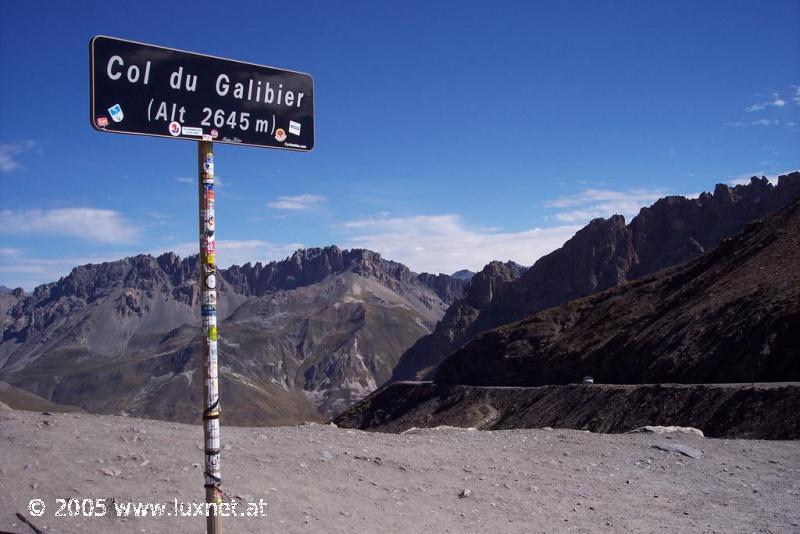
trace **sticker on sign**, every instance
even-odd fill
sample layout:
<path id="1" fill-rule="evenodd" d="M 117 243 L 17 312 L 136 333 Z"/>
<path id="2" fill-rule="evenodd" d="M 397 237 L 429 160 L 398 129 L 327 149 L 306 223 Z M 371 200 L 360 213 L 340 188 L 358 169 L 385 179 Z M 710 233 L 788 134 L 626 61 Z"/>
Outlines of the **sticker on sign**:
<path id="1" fill-rule="evenodd" d="M 90 41 L 90 118 L 92 126 L 99 131 L 189 140 L 211 136 L 214 142 L 305 151 L 313 150 L 315 140 L 314 121 L 314 81 L 309 74 L 98 35 Z M 110 116 L 105 127 L 96 118 Z M 293 141 L 287 143 L 287 131 Z"/>

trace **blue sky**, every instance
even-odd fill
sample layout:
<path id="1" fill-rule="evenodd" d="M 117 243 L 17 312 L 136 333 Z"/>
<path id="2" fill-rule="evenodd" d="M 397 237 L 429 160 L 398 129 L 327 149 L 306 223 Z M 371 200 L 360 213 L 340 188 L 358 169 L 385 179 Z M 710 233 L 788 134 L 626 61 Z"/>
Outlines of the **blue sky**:
<path id="1" fill-rule="evenodd" d="M 6 127 L 0 133 L 0 284 L 30 288 L 66 274 L 76 264 L 170 250 L 186 255 L 197 250 L 194 143 L 99 133 L 88 126 L 88 39 L 103 34 L 307 72 L 315 79 L 316 149 L 306 154 L 217 144 L 216 171 L 222 183 L 216 203 L 220 264 L 281 258 L 300 246 L 367 246 L 418 271 L 451 272 L 460 268 L 477 269 L 491 259 L 512 259 L 527 264 L 560 244 L 592 217 L 622 213 L 629 217 L 663 194 L 692 194 L 754 174 L 769 175 L 800 168 L 800 2 L 256 2 L 250 3 L 156 2 L 40 2 L 6 1 L 0 7 L 0 118 Z"/>

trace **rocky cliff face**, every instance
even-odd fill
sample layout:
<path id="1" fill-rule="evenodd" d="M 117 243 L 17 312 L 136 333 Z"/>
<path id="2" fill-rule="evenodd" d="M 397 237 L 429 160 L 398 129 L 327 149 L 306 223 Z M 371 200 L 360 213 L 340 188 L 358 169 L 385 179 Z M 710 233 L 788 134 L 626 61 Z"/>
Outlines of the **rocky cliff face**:
<path id="1" fill-rule="evenodd" d="M 463 297 L 456 300 L 447 310 L 443 318 L 436 326 L 436 330 L 433 334 L 420 338 L 403 356 L 394 370 L 392 379 L 401 379 L 406 376 L 414 376 L 418 373 L 426 373 L 439 362 L 438 355 L 449 353 L 450 347 L 459 345 L 467 341 L 464 336 L 469 329 L 469 325 L 479 317 L 480 312 L 506 291 L 511 281 L 518 279 L 524 268 L 513 262 L 502 263 L 496 260 L 486 265 L 482 271 L 472 276 L 464 291 Z"/>
<path id="2" fill-rule="evenodd" d="M 445 275 L 414 274 L 405 267 L 368 250 L 342 250 L 335 247 L 301 250 L 283 261 L 221 269 L 217 308 L 220 325 L 221 387 L 229 421 L 244 424 L 277 424 L 319 418 L 358 399 L 388 379 L 401 353 L 419 337 L 429 332 L 451 302 L 461 295 L 464 283 Z M 0 319 L 0 373 L 4 381 L 52 401 L 106 413 L 125 413 L 183 421 L 196 420 L 200 393 L 198 328 L 197 257 L 181 259 L 169 252 L 156 258 L 143 255 L 105 264 L 80 266 L 57 282 L 40 286 L 30 295 L 3 295 L 9 306 Z"/>
<path id="3" fill-rule="evenodd" d="M 800 381 L 800 218 L 800 198 L 772 216 L 747 225 L 743 233 L 725 240 L 713 251 L 697 259 L 589 297 L 544 310 L 521 321 L 483 333 L 441 362 L 435 376 L 436 383 L 482 386 L 534 386 L 579 382 L 584 375 L 593 376 L 596 383 L 734 383 Z"/>
<path id="4" fill-rule="evenodd" d="M 704 193 L 697 198 L 689 199 L 677 196 L 666 197 L 643 209 L 628 225 L 622 216 L 593 220 L 559 249 L 541 258 L 523 274 L 494 286 L 489 299 L 467 301 L 474 285 L 486 285 L 482 278 L 473 278 L 465 290 L 465 296 L 453 304 L 433 333 L 420 339 L 402 356 L 392 380 L 411 380 L 430 376 L 430 370 L 451 353 L 482 332 L 515 321 L 539 311 L 637 279 L 661 269 L 693 259 L 714 248 L 723 238 L 739 231 L 748 223 L 775 211 L 800 196 L 800 172 L 779 176 L 777 185 L 773 185 L 765 178 L 752 178 L 750 184 L 731 187 L 719 183 L 712 193 Z"/>

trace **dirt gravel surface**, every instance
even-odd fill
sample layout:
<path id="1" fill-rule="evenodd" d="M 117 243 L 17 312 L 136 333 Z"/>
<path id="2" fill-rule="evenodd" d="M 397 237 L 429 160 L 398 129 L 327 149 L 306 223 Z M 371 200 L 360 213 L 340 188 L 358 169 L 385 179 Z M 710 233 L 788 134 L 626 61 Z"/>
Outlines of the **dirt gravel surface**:
<path id="1" fill-rule="evenodd" d="M 222 427 L 223 490 L 238 503 L 237 513 L 246 510 L 245 502 L 265 501 L 266 517 L 223 517 L 223 532 L 313 532 L 426 533 L 453 532 L 800 532 L 800 442 L 712 439 L 686 434 L 597 434 L 574 430 L 535 429 L 491 431 L 444 429 L 412 430 L 402 435 L 369 432 L 316 424 L 270 428 Z M 0 531 L 33 533 L 15 514 L 20 513 L 43 532 L 204 532 L 204 517 L 116 517 L 114 502 L 165 502 L 170 514 L 175 499 L 182 503 L 203 501 L 201 426 L 110 416 L 3 411 L 0 415 L 0 503 Z M 57 499 L 106 499 L 108 510 L 104 517 L 56 516 Z M 27 507 L 31 499 L 42 499 L 45 514 L 34 517 Z"/>

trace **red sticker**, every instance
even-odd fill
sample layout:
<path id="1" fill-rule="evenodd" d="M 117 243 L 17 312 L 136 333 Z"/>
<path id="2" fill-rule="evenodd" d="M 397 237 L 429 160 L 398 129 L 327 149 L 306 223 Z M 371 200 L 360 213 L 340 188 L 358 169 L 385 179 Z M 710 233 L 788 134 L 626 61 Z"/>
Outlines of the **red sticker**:
<path id="1" fill-rule="evenodd" d="M 104 116 L 101 116 L 96 118 L 96 122 L 97 126 L 101 128 L 105 128 L 109 123 L 108 118 Z"/>

